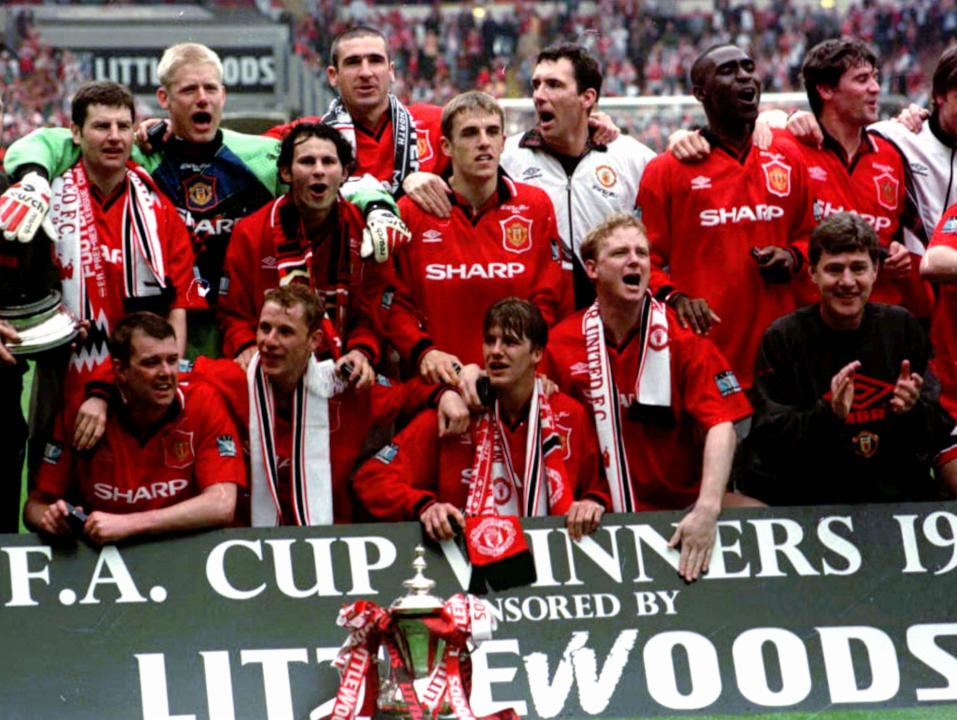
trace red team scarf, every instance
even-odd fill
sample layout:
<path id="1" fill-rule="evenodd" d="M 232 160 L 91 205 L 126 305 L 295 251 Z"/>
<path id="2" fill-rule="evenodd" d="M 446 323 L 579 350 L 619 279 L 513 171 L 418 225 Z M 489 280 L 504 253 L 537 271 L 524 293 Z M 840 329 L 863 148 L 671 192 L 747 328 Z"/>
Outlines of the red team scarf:
<path id="1" fill-rule="evenodd" d="M 515 497 L 521 492 L 520 515 L 527 517 L 566 514 L 572 502 L 572 491 L 563 459 L 563 448 L 551 407 L 541 390 L 541 381 L 536 379 L 529 412 L 524 475 L 520 478 L 512 465 L 511 457 L 501 422 L 498 402 L 480 417 L 476 429 L 476 445 L 471 482 L 466 507 L 466 514 L 473 517 L 498 514 L 493 484 L 497 478 L 503 478 L 508 482 Z"/>
<path id="2" fill-rule="evenodd" d="M 350 244 L 350 238 L 342 236 L 347 226 L 340 222 L 328 241 L 332 242 L 331 262 L 335 265 L 327 283 L 319 283 L 313 276 L 313 243 L 306 235 L 300 224 L 294 237 L 287 235 L 280 218 L 281 207 L 290 206 L 287 194 L 274 201 L 270 214 L 270 231 L 276 254 L 276 267 L 280 286 L 298 282 L 308 284 L 310 288 L 321 294 L 325 302 L 326 314 L 323 319 L 323 339 L 334 360 L 341 356 L 341 339 L 344 335 L 348 317 L 349 289 L 352 274 Z"/>
<path id="3" fill-rule="evenodd" d="M 389 111 L 392 125 L 395 163 L 391 181 L 376 183 L 387 188 L 392 195 L 400 188 L 405 177 L 419 169 L 418 147 L 415 125 L 411 113 L 394 95 L 389 93 Z M 353 119 L 338 96 L 331 104 L 328 112 L 321 118 L 321 122 L 336 128 L 351 145 L 355 153 L 356 147 L 355 125 Z"/>
<path id="4" fill-rule="evenodd" d="M 605 342 L 603 323 L 597 300 L 584 314 L 582 323 L 589 374 L 588 398 L 594 415 L 597 434 L 610 489 L 613 512 L 635 512 L 635 501 L 622 434 L 619 395 L 611 369 Z M 636 377 L 635 392 L 636 401 L 641 405 L 666 408 L 671 406 L 671 374 L 668 323 L 665 306 L 648 293 L 642 307 L 640 337 L 642 348 L 641 358 Z"/>
<path id="5" fill-rule="evenodd" d="M 116 290 L 107 287 L 87 175 L 81 160 L 54 181 L 51 190 L 50 218 L 56 231 L 55 248 L 58 263 L 63 271 L 62 285 L 64 304 L 77 317 L 95 323 L 103 311 L 103 299 Z M 161 295 L 166 286 L 166 276 L 162 244 L 159 236 L 156 210 L 162 202 L 149 176 L 140 168 L 129 164 L 126 175 L 129 186 L 123 197 L 122 229 L 122 254 L 125 298 L 141 298 Z M 95 290 L 89 293 L 86 280 L 89 276 L 94 278 Z"/>
<path id="6" fill-rule="evenodd" d="M 282 523 L 300 526 L 329 525 L 333 524 L 333 510 L 328 399 L 345 390 L 345 383 L 337 375 L 333 360 L 319 362 L 311 356 L 306 371 L 294 391 L 292 417 L 291 480 L 294 518 L 282 518 L 278 492 L 278 456 L 274 433 L 275 401 L 269 381 L 264 377 L 260 365 L 260 356 L 256 352 L 247 370 L 247 383 L 250 402 L 249 427 L 252 527 L 272 527 Z"/>

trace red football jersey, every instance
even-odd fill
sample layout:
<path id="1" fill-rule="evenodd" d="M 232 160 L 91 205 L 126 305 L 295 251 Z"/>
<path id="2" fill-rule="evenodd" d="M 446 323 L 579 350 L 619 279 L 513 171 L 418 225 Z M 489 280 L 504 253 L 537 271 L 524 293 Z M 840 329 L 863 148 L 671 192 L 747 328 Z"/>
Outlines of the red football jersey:
<path id="1" fill-rule="evenodd" d="M 395 437 L 393 442 L 364 464 L 352 481 L 359 501 L 373 518 L 385 521 L 417 520 L 423 508 L 432 501 L 447 502 L 463 509 L 466 505 L 474 461 L 475 446 L 473 434 L 477 423 L 473 421 L 470 431 L 456 437 L 438 438 L 437 413 L 430 411 L 421 414 Z M 590 498 L 609 508 L 611 504 L 606 482 L 600 472 L 597 439 L 588 412 L 576 401 L 560 392 L 548 398 L 556 419 L 556 429 L 561 437 L 566 471 L 576 499 Z M 527 419 L 514 427 L 503 425 L 513 468 L 520 478 L 524 475 L 525 455 L 528 423 Z M 503 506 L 515 500 L 511 483 L 493 481 L 497 502 Z"/>
<path id="2" fill-rule="evenodd" d="M 353 171 L 354 176 L 369 174 L 381 181 L 391 181 L 395 164 L 394 153 L 394 143 L 391 118 L 387 110 L 383 115 L 378 128 L 370 129 L 355 125 L 356 149 L 356 166 Z M 441 106 L 426 104 L 414 104 L 407 106 L 415 124 L 420 171 L 442 174 L 448 166 L 448 158 L 441 152 L 439 141 L 441 134 Z M 263 134 L 281 140 L 290 128 L 301 122 L 319 123 L 321 117 L 305 117 L 293 122 L 272 128 Z"/>
<path id="3" fill-rule="evenodd" d="M 939 287 L 939 298 L 934 311 L 931 326 L 931 339 L 934 351 L 931 366 L 941 381 L 941 403 L 951 416 L 957 418 L 957 284 L 941 283 Z M 933 235 L 928 247 L 943 246 L 957 250 L 957 203 L 946 210 Z"/>
<path id="4" fill-rule="evenodd" d="M 123 246 L 122 236 L 123 210 L 127 193 L 131 191 L 128 180 L 124 180 L 109 197 L 103 198 L 94 186 L 90 187 L 91 203 L 99 246 L 93 250 L 99 257 L 103 283 L 101 288 L 94 273 L 85 278 L 86 292 L 102 309 L 103 313 L 94 318 L 85 341 L 78 341 L 78 348 L 71 355 L 64 383 L 64 407 L 69 410 L 82 402 L 85 384 L 90 380 L 94 369 L 109 359 L 107 340 L 114 326 L 125 314 Z M 171 308 L 207 309 L 207 303 L 199 293 L 199 284 L 194 282 L 193 269 L 194 259 L 191 241 L 186 227 L 171 203 L 163 194 L 156 191 L 158 203 L 155 207 L 158 234 L 162 243 L 166 275 L 175 293 Z M 80 271 L 67 267 L 63 272 Z"/>
<path id="5" fill-rule="evenodd" d="M 168 418 L 151 434 L 144 438 L 131 426 L 122 407 L 111 407 L 105 433 L 95 449 L 78 453 L 70 444 L 75 413 L 60 415 L 39 469 L 34 496 L 47 504 L 65 498 L 82 507 L 88 513 L 97 510 L 115 513 L 131 513 L 167 507 L 200 494 L 206 487 L 223 482 L 246 486 L 246 469 L 238 432 L 221 396 L 210 384 L 197 383 L 181 389 Z"/>
<path id="6" fill-rule="evenodd" d="M 720 423 L 739 420 L 751 414 L 751 407 L 724 358 L 709 340 L 680 327 L 673 311 L 668 309 L 673 424 L 655 424 L 628 416 L 629 409 L 636 402 L 635 385 L 641 358 L 640 333 L 636 331 L 619 347 L 607 344 L 610 365 L 619 395 L 623 440 L 638 510 L 672 510 L 685 508 L 696 501 L 700 487 L 704 436 L 707 430 Z M 583 324 L 584 310 L 563 321 L 551 331 L 547 349 L 539 370 L 557 383 L 559 388 L 587 406 L 590 381 Z"/>
<path id="7" fill-rule="evenodd" d="M 859 151 L 848 164 L 843 147 L 827 135 L 821 148 L 809 146 L 794 139 L 790 141 L 803 158 L 808 171 L 808 178 L 813 198 L 814 217 L 817 222 L 837 212 L 854 212 L 864 218 L 876 231 L 883 247 L 888 248 L 892 241 L 903 241 L 901 223 L 906 204 L 905 170 L 901 155 L 893 145 L 878 135 L 865 131 Z M 919 317 L 929 317 L 933 306 L 933 291 L 930 283 L 922 280 L 919 274 L 920 255 L 911 252 L 911 275 L 897 280 L 886 273 L 880 273 L 870 299 L 875 302 L 902 305 Z M 801 300 L 808 304 L 818 302 L 817 288 L 808 280 L 805 285 L 808 292 Z M 788 132 L 780 136 L 787 142 Z"/>
<path id="8" fill-rule="evenodd" d="M 324 296 L 328 308 L 341 307 L 341 316 L 332 319 L 342 339 L 344 351 L 361 348 L 374 364 L 380 360 L 384 325 L 380 315 L 384 295 L 397 284 L 392 264 L 362 260 L 360 250 L 364 221 L 358 209 L 348 201 L 340 200 L 336 208 L 336 227 L 320 241 L 314 238 L 311 272 L 313 286 Z M 255 343 L 256 329 L 265 291 L 278 286 L 277 239 L 284 241 L 291 230 L 284 225 L 295 221 L 294 232 L 301 233 L 301 227 L 287 194 L 236 223 L 226 257 L 224 272 L 227 282 L 222 284 L 218 312 L 224 333 L 223 354 L 231 358 Z M 393 342 L 405 358 L 410 349 L 404 342 L 408 333 L 398 333 Z M 410 312 L 399 303 L 390 303 L 390 315 Z M 413 326 L 418 322 L 410 316 L 406 321 Z"/>
<path id="9" fill-rule="evenodd" d="M 793 283 L 767 283 L 750 251 L 772 245 L 789 248 L 798 256 L 797 275 L 805 272 L 807 243 L 814 224 L 806 170 L 794 146 L 778 141 L 778 134 L 767 152 L 751 147 L 739 158 L 712 139 L 713 150 L 704 162 L 690 164 L 678 161 L 669 153 L 662 154 L 648 164 L 639 187 L 639 202 L 652 249 L 652 287 L 656 290 L 669 286 L 694 298 L 703 297 L 722 320 L 710 332 L 710 337 L 725 356 L 744 387 L 750 387 L 757 350 L 763 332 L 773 320 L 795 308 Z"/>
<path id="10" fill-rule="evenodd" d="M 458 357 L 464 363 L 482 363 L 481 346 L 484 315 L 494 303 L 507 296 L 521 297 L 537 304 L 549 326 L 570 312 L 571 293 L 564 292 L 570 282 L 570 275 L 561 269 L 559 254 L 560 243 L 550 199 L 541 189 L 515 182 L 502 175 L 497 191 L 474 218 L 466 200 L 454 196 L 451 218 L 441 219 L 421 209 L 408 197 L 399 201 L 400 212 L 412 234 L 412 240 L 395 254 L 400 283 L 435 346 Z"/>

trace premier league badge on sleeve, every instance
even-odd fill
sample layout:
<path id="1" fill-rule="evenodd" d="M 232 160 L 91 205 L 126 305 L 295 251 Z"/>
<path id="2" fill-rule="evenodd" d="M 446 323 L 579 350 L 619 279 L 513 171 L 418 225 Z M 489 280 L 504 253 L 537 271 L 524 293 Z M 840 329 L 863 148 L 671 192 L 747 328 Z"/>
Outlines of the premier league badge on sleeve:
<path id="1" fill-rule="evenodd" d="M 230 435 L 219 435 L 216 440 L 218 453 L 220 457 L 236 457 L 236 444 L 234 438 Z"/>

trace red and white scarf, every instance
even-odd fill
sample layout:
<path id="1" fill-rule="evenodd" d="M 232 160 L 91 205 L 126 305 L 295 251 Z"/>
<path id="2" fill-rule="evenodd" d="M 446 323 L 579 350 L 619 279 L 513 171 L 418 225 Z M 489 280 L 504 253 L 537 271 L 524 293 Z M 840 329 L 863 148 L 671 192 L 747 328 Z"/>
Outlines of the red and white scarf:
<path id="1" fill-rule="evenodd" d="M 348 233 L 348 223 L 336 221 L 331 237 L 327 239 L 331 244 L 330 263 L 326 280 L 314 277 L 313 244 L 317 239 L 307 237 L 294 205 L 287 194 L 275 200 L 270 211 L 270 231 L 276 253 L 276 266 L 280 286 L 295 283 L 306 284 L 323 297 L 326 311 L 323 321 L 323 336 L 326 347 L 334 359 L 339 359 L 348 320 L 349 292 L 353 274 L 351 245 L 352 241 Z"/>
<path id="2" fill-rule="evenodd" d="M 466 511 L 469 516 L 498 514 L 494 491 L 494 478 L 506 478 L 515 490 L 520 490 L 522 499 L 519 514 L 526 517 L 566 514 L 572 502 L 573 491 L 569 482 L 563 458 L 564 452 L 551 407 L 541 388 L 541 381 L 536 379 L 529 410 L 524 473 L 520 479 L 512 464 L 511 455 L 501 421 L 498 402 L 478 419 L 475 434 L 476 447 Z"/>
<path id="3" fill-rule="evenodd" d="M 614 379 L 605 342 L 603 322 L 597 300 L 584 314 L 582 323 L 589 374 L 589 390 L 587 394 L 595 420 L 596 430 L 609 484 L 614 512 L 633 512 L 636 506 L 622 434 L 619 395 Z M 635 383 L 635 397 L 640 405 L 671 407 L 671 373 L 668 322 L 665 305 L 652 297 L 650 293 L 646 296 L 641 312 L 639 341 L 643 345 Z"/>
<path id="4" fill-rule="evenodd" d="M 328 399 L 345 389 L 345 383 L 337 375 L 333 360 L 319 362 L 311 356 L 307 368 L 293 393 L 292 416 L 291 481 L 294 518 L 283 518 L 278 492 L 278 457 L 275 434 L 275 401 L 271 385 L 261 370 L 259 353 L 255 353 L 247 371 L 247 384 L 250 402 L 249 425 L 252 526 L 276 526 L 282 523 L 300 526 L 329 525 L 333 523 L 333 502 L 329 437 L 330 433 Z"/>
<path id="5" fill-rule="evenodd" d="M 58 263 L 63 270 L 62 289 L 65 306 L 79 318 L 94 321 L 99 317 L 107 294 L 117 292 L 116 288 L 108 288 L 86 172 L 81 160 L 52 183 L 50 217 L 57 234 L 56 253 Z M 125 298 L 140 298 L 160 295 L 166 286 L 166 271 L 156 212 L 162 202 L 153 182 L 144 170 L 131 164 L 127 167 L 126 176 L 129 186 L 124 195 L 121 232 L 124 287 Z M 89 277 L 95 279 L 92 293 L 85 280 Z"/>

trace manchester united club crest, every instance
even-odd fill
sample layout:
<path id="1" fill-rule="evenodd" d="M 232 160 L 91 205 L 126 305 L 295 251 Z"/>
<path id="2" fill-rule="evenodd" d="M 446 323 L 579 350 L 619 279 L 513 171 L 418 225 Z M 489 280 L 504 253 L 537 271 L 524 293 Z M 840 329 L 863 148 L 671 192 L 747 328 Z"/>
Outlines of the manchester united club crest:
<path id="1" fill-rule="evenodd" d="M 185 200 L 187 209 L 191 211 L 203 211 L 208 209 L 216 203 L 216 179 L 200 175 L 196 175 L 183 181 Z"/>
<path id="2" fill-rule="evenodd" d="M 503 233 L 503 246 L 506 251 L 516 253 L 523 253 L 528 252 L 531 248 L 532 229 L 533 221 L 518 215 L 513 215 L 506 219 L 500 222 Z"/>
<path id="3" fill-rule="evenodd" d="M 780 155 L 770 155 L 771 160 L 761 165 L 765 178 L 768 192 L 779 197 L 787 197 L 790 193 L 791 167 L 783 162 Z"/>
<path id="4" fill-rule="evenodd" d="M 421 163 L 431 160 L 433 156 L 433 148 L 429 137 L 426 132 L 419 130 L 416 134 L 417 148 L 418 158 Z"/>
<path id="5" fill-rule="evenodd" d="M 498 505 L 505 505 L 511 500 L 512 494 L 512 484 L 506 477 L 495 477 L 492 483 L 492 490 L 495 500 Z"/>
<path id="6" fill-rule="evenodd" d="M 890 173 L 885 172 L 873 178 L 876 187 L 878 203 L 883 207 L 889 210 L 896 210 L 898 203 L 899 180 Z"/>
<path id="7" fill-rule="evenodd" d="M 515 529 L 510 522 L 497 516 L 487 516 L 471 529 L 469 535 L 471 546 L 478 554 L 493 558 L 501 556 L 509 550 L 515 542 L 517 534 Z"/>
<path id="8" fill-rule="evenodd" d="M 163 439 L 164 453 L 164 461 L 167 467 L 175 469 L 182 469 L 191 466 L 195 460 L 193 444 L 193 433 L 180 430 L 174 430 Z"/>
<path id="9" fill-rule="evenodd" d="M 870 431 L 862 431 L 853 437 L 852 441 L 855 453 L 861 457 L 868 459 L 875 455 L 879 446 L 879 435 Z"/>
<path id="10" fill-rule="evenodd" d="M 595 170 L 596 177 L 599 183 L 605 188 L 612 188 L 616 184 L 618 179 L 615 171 L 610 165 L 598 165 Z"/>
<path id="11" fill-rule="evenodd" d="M 667 327 L 661 324 L 655 324 L 650 327 L 648 341 L 651 348 L 656 351 L 660 351 L 667 347 L 669 339 Z"/>
<path id="12" fill-rule="evenodd" d="M 562 455 L 564 460 L 570 460 L 571 456 L 571 439 L 572 429 L 563 425 L 556 421 L 554 428 L 561 444 Z"/>

